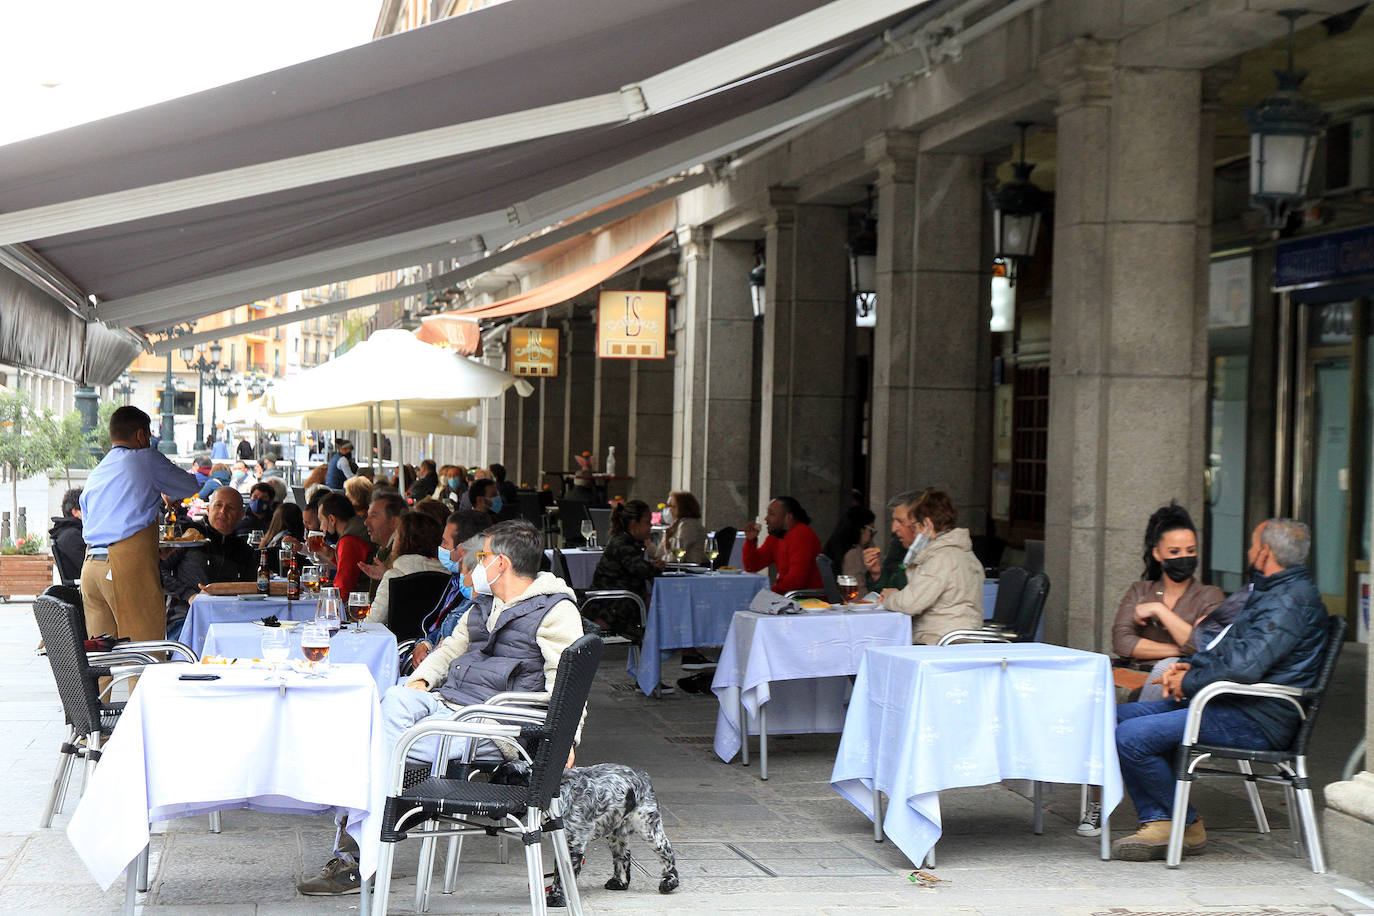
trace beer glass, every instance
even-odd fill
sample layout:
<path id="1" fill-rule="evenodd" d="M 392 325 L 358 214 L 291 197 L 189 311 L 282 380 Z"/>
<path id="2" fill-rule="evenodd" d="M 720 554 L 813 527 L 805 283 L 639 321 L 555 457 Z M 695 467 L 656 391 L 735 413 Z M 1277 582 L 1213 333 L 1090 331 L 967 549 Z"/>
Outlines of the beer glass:
<path id="1" fill-rule="evenodd" d="M 836 577 L 836 582 L 842 596 L 845 604 L 849 605 L 857 599 L 859 592 L 859 583 L 857 577 L 848 575 L 841 575 Z"/>
<path id="2" fill-rule="evenodd" d="M 319 623 L 309 623 L 302 629 L 302 653 L 306 660 L 311 663 L 311 670 L 307 677 L 315 678 L 322 677 L 328 672 L 328 663 L 327 659 L 330 648 L 330 634 L 328 628 Z"/>
<path id="3" fill-rule="evenodd" d="M 320 579 L 320 572 L 319 567 L 312 565 L 306 567 L 302 576 L 302 583 L 307 594 L 318 594 Z"/>
<path id="4" fill-rule="evenodd" d="M 370 599 L 367 591 L 356 591 L 349 594 L 348 603 L 348 612 L 354 623 L 353 632 L 363 632 L 362 622 L 367 616 L 370 610 Z"/>

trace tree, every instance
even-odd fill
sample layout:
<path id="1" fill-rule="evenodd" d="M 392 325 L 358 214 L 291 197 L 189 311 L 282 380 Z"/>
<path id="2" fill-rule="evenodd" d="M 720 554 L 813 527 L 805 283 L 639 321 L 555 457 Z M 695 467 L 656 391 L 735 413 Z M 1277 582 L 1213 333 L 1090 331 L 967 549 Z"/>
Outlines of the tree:
<path id="1" fill-rule="evenodd" d="M 68 489 L 72 486 L 70 471 L 72 467 L 88 467 L 91 462 L 91 450 L 95 436 L 82 430 L 82 420 L 79 412 L 74 410 L 60 417 L 50 417 L 48 433 L 52 444 L 53 469 L 60 467 L 64 472 Z"/>
<path id="2" fill-rule="evenodd" d="M 18 503 L 17 489 L 19 480 L 43 473 L 58 467 L 54 437 L 55 422 L 50 411 L 36 409 L 23 391 L 0 391 L 0 464 L 10 476 L 13 506 L 17 513 Z"/>
<path id="3" fill-rule="evenodd" d="M 109 433 L 109 424 L 111 415 L 120 406 L 115 400 L 106 400 L 99 403 L 96 428 L 91 433 L 91 446 L 101 455 L 107 453 L 113 445 Z"/>

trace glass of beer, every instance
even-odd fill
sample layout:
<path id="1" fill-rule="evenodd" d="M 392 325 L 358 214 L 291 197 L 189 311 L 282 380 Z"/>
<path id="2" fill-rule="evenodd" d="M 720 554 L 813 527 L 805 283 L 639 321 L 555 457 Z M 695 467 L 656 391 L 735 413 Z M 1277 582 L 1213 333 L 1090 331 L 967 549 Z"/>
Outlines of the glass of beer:
<path id="1" fill-rule="evenodd" d="M 306 567 L 302 575 L 302 579 L 303 585 L 307 593 L 314 594 L 318 592 L 320 580 L 320 572 L 319 567 L 312 565 Z"/>
<path id="2" fill-rule="evenodd" d="M 286 576 L 293 556 L 293 551 L 289 546 L 283 543 L 279 550 L 279 574 L 284 577 Z"/>
<path id="3" fill-rule="evenodd" d="M 370 610 L 370 599 L 367 591 L 356 591 L 349 594 L 348 602 L 348 613 L 354 624 L 353 632 L 363 632 L 362 622 L 367 616 Z"/>
<path id="4" fill-rule="evenodd" d="M 322 551 L 325 544 L 323 531 L 309 531 L 307 534 L 306 545 L 307 551 L 313 554 Z"/>
<path id="5" fill-rule="evenodd" d="M 319 623 L 308 623 L 302 630 L 302 652 L 304 657 L 311 665 L 311 670 L 308 676 L 314 678 L 323 677 L 328 671 L 328 663 L 327 659 L 330 647 L 330 633 L 326 626 Z"/>
<path id="6" fill-rule="evenodd" d="M 859 585 L 858 578 L 854 576 L 844 575 L 836 576 L 836 582 L 844 601 L 846 605 L 850 604 L 857 599 L 859 592 Z"/>

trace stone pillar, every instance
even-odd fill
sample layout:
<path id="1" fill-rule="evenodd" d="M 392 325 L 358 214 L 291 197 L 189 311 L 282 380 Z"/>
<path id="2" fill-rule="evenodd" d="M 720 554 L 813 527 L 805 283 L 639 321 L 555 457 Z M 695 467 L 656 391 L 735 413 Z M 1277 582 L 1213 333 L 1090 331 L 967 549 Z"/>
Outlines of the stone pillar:
<path id="1" fill-rule="evenodd" d="M 594 436 L 596 357 L 596 326 L 594 318 L 575 314 L 569 324 L 568 380 L 565 388 L 567 421 L 561 452 L 564 468 L 575 469 L 573 454 L 593 450 Z M 599 471 L 604 456 L 592 453 L 592 467 Z"/>
<path id="2" fill-rule="evenodd" d="M 1111 45 L 1081 40 L 1046 61 L 1046 73 L 1059 86 L 1058 135 L 1045 563 L 1052 584 L 1044 629 L 1047 641 L 1096 650 L 1110 645 L 1110 626 L 1121 592 L 1139 576 L 1142 532 L 1151 511 L 1176 498 L 1200 519 L 1205 452 L 1207 271 L 1200 252 L 1207 243 L 1210 194 L 1199 197 L 1210 162 L 1210 142 L 1201 115 L 1201 74 L 1197 71 L 1116 68 Z"/>
<path id="3" fill-rule="evenodd" d="M 598 470 L 605 471 L 608 446 L 614 446 L 617 459 L 616 476 L 628 475 L 627 465 L 629 454 L 629 423 L 631 404 L 630 382 L 633 360 L 611 359 L 595 359 L 595 411 L 592 448 Z M 611 482 L 608 491 L 608 499 L 619 495 L 629 499 L 625 482 Z"/>
<path id="4" fill-rule="evenodd" d="M 543 478 L 543 471 L 569 470 L 573 460 L 565 447 L 568 388 L 572 371 L 570 321 L 548 318 L 544 326 L 558 326 L 560 331 L 559 376 L 541 380 L 540 389 L 536 396 L 539 400 L 534 416 L 526 408 L 526 439 L 530 438 L 532 420 L 537 443 L 537 460 L 531 476 L 539 477 L 537 487 L 546 482 L 554 483 L 553 478 Z M 561 488 L 555 484 L 554 491 L 557 496 Z"/>
<path id="5" fill-rule="evenodd" d="M 960 525 L 982 533 L 987 509 L 988 467 L 985 394 L 988 387 L 988 306 L 982 242 L 983 196 L 978 156 L 916 153 L 915 138 L 901 132 L 877 135 L 865 145 L 865 157 L 877 167 L 878 241 L 877 325 L 875 330 L 870 504 L 880 516 L 887 500 L 902 492 L 932 486 L 948 491 L 960 509 Z"/>
<path id="6" fill-rule="evenodd" d="M 654 506 L 672 486 L 674 409 L 674 364 L 667 359 L 630 361 L 629 390 L 628 453 L 620 459 L 624 470 L 620 472 L 635 478 L 626 488 L 626 498 L 640 498 Z"/>
<path id="7" fill-rule="evenodd" d="M 755 443 L 751 413 L 753 406 L 755 320 L 748 278 L 754 263 L 754 242 L 712 240 L 710 251 L 704 363 L 704 427 L 702 463 L 703 479 L 695 493 L 702 503 L 704 522 L 709 530 L 729 525 L 740 529 L 756 512 L 750 468 Z"/>
<path id="8" fill-rule="evenodd" d="M 83 385 L 76 388 L 75 399 L 76 408 L 81 418 L 81 430 L 83 434 L 90 434 L 95 431 L 98 421 L 99 398 L 95 388 Z M 92 459 L 90 466 L 94 466 L 102 456 L 101 451 L 98 446 L 92 444 L 88 450 Z"/>
<path id="9" fill-rule="evenodd" d="M 705 464 L 706 438 L 707 357 L 709 345 L 711 227 L 699 226 L 679 231 L 681 294 L 678 309 L 679 332 L 676 337 L 676 348 L 678 352 L 680 393 L 677 401 L 678 419 L 680 426 L 680 470 L 674 481 L 675 485 L 699 495 L 704 491 L 707 475 Z"/>
<path id="10" fill-rule="evenodd" d="M 823 539 L 835 525 L 852 479 L 846 472 L 848 445 L 844 431 L 845 376 L 850 360 L 846 345 L 853 314 L 848 301 L 847 210 L 841 207 L 797 204 L 794 189 L 772 188 L 766 220 L 766 312 L 764 317 L 761 400 L 759 500 L 782 494 L 795 496 L 811 514 L 814 527 Z"/>

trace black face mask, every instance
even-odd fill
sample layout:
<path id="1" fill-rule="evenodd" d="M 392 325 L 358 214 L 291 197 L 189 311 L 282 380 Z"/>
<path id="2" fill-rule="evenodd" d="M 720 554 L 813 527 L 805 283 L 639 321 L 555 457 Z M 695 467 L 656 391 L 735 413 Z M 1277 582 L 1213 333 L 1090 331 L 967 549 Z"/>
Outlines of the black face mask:
<path id="1" fill-rule="evenodd" d="M 1173 581 L 1177 583 L 1184 582 L 1193 576 L 1198 566 L 1198 558 L 1194 556 L 1180 556 L 1166 559 L 1161 562 L 1164 573 Z"/>

